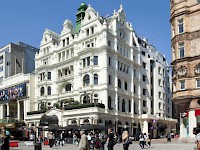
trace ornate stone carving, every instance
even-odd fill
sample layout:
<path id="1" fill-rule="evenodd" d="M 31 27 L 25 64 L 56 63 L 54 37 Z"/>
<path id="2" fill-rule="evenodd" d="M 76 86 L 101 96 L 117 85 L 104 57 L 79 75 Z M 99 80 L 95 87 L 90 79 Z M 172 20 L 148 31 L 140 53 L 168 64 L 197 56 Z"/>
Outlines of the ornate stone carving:
<path id="1" fill-rule="evenodd" d="M 200 38 L 200 30 L 199 30 L 197 31 L 196 31 L 189 33 L 186 32 L 181 34 L 176 35 L 172 40 L 172 45 L 173 45 L 178 42 L 185 40 L 191 40 L 195 39 Z"/>
<path id="2" fill-rule="evenodd" d="M 177 76 L 180 77 L 185 77 L 187 74 L 187 67 L 183 66 L 180 66 L 177 70 Z"/>
<path id="3" fill-rule="evenodd" d="M 196 75 L 200 75 L 200 63 L 198 64 L 194 67 L 194 74 Z"/>

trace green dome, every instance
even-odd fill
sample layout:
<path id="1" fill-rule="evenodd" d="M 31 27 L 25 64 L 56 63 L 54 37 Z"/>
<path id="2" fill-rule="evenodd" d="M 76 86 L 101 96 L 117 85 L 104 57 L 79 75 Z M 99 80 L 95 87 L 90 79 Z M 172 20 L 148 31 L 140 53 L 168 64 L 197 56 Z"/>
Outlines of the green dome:
<path id="1" fill-rule="evenodd" d="M 84 12 L 87 8 L 87 6 L 85 2 L 82 2 L 79 8 L 77 9 L 79 10 L 83 10 Z"/>

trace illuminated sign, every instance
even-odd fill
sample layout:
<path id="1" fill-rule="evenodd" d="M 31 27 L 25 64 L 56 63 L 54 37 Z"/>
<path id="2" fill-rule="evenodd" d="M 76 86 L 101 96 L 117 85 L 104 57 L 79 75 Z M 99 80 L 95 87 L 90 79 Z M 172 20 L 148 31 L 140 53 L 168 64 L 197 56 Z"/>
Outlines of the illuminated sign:
<path id="1" fill-rule="evenodd" d="M 15 100 L 18 98 L 26 96 L 26 84 L 19 84 L 21 85 L 14 86 L 10 88 L 4 90 L 0 90 L 0 101 Z"/>

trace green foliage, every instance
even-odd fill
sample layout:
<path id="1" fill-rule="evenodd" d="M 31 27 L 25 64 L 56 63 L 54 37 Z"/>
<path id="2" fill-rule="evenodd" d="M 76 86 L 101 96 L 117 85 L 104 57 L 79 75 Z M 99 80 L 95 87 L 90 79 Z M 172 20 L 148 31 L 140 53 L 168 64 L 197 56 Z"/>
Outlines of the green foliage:
<path id="1" fill-rule="evenodd" d="M 27 115 L 39 114 L 47 112 L 46 111 L 46 109 L 44 110 L 35 111 L 27 112 Z"/>
<path id="2" fill-rule="evenodd" d="M 79 104 L 74 105 L 76 104 L 70 105 L 68 105 L 63 108 L 66 110 L 79 109 L 84 108 L 93 107 L 97 106 L 95 107 L 104 108 L 105 108 L 105 105 L 104 104 L 96 103 L 98 104 L 90 103 L 81 104 L 77 103 Z"/>

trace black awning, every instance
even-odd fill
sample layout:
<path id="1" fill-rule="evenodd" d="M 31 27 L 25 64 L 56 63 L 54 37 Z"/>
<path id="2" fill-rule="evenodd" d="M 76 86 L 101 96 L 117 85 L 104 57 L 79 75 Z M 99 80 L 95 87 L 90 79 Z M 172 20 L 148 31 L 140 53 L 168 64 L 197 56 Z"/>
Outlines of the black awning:
<path id="1" fill-rule="evenodd" d="M 58 125 L 58 117 L 53 115 L 54 116 L 43 115 L 40 120 L 40 126 L 47 126 Z"/>
<path id="2" fill-rule="evenodd" d="M 80 125 L 82 126 L 78 129 L 83 130 L 107 130 L 108 128 L 104 126 L 98 125 Z"/>

